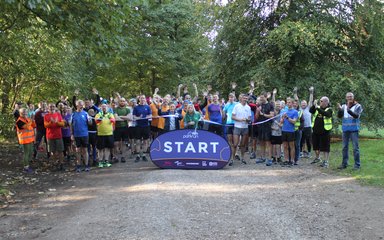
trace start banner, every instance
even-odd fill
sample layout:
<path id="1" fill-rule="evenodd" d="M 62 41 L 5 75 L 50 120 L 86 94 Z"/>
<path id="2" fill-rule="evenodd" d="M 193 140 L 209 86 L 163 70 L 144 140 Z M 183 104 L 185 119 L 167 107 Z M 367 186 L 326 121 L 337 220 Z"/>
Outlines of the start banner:
<path id="1" fill-rule="evenodd" d="M 185 130 L 177 130 L 168 132 L 160 135 L 153 141 L 150 147 L 150 157 L 153 163 L 160 168 L 175 169 L 220 169 L 227 165 L 231 156 L 231 148 L 227 141 L 222 137 L 213 133 L 203 130 L 183 129 Z"/>

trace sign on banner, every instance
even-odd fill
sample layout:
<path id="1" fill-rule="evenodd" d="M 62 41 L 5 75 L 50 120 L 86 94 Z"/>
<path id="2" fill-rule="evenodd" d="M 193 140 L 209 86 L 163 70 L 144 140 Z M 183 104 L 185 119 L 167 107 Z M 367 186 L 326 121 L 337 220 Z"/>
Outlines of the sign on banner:
<path id="1" fill-rule="evenodd" d="M 150 156 L 153 163 L 160 168 L 175 169 L 220 169 L 227 165 L 231 156 L 231 149 L 229 144 L 223 137 L 207 131 L 201 130 L 191 130 L 186 129 L 182 130 L 171 131 L 160 135 L 153 141 L 150 147 Z"/>

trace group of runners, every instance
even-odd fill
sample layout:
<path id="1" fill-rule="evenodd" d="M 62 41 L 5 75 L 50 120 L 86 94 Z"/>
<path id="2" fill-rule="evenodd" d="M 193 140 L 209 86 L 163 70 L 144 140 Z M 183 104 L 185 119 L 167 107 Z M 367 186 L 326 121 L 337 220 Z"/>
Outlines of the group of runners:
<path id="1" fill-rule="evenodd" d="M 76 159 L 76 172 L 90 171 L 92 165 L 99 167 L 110 167 L 113 163 L 126 162 L 127 158 L 136 162 L 148 160 L 149 143 L 161 133 L 181 129 L 204 129 L 225 137 L 232 149 L 232 155 L 228 166 L 233 166 L 236 159 L 242 164 L 247 164 L 245 155 L 247 150 L 257 165 L 265 163 L 268 167 L 277 164 L 289 167 L 299 164 L 300 157 L 312 158 L 312 148 L 315 153 L 312 164 L 319 163 L 323 167 L 328 167 L 333 113 L 328 97 L 324 96 L 318 101 L 313 99 L 314 87 L 309 88 L 309 100 L 300 100 L 297 94 L 297 88 L 293 88 L 293 95 L 282 100 L 276 100 L 277 90 L 275 89 L 270 93 L 264 92 L 254 95 L 254 82 L 251 82 L 249 93 L 235 94 L 236 83 L 232 83 L 232 90 L 227 99 L 220 99 L 218 93 L 212 93 L 211 85 L 199 96 L 197 86 L 193 84 L 195 96 L 190 95 L 186 86 L 179 85 L 175 96 L 168 94 L 160 96 L 157 88 L 151 98 L 141 95 L 128 100 L 116 93 L 114 97 L 107 100 L 100 97 L 97 90 L 93 89 L 95 99 L 78 100 L 80 91 L 76 90 L 71 102 L 63 95 L 57 103 L 39 102 L 37 110 L 32 103 L 25 107 L 17 103 L 14 113 L 19 143 L 23 150 L 24 172 L 32 173 L 31 160 L 36 159 L 43 139 L 47 146 L 47 157 L 57 166 L 58 170 L 64 170 L 65 160 L 70 160 L 72 153 Z M 338 105 L 338 117 L 343 118 L 343 161 L 339 169 L 348 167 L 348 143 L 351 138 L 354 148 L 355 168 L 360 168 L 358 141 L 359 119 L 363 108 L 355 101 L 352 93 L 347 93 L 346 104 Z"/>

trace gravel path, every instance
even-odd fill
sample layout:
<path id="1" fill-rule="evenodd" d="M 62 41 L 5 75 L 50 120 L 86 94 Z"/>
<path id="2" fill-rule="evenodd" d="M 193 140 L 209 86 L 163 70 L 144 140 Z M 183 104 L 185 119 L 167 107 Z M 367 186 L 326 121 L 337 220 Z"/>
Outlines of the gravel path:
<path id="1" fill-rule="evenodd" d="M 215 171 L 177 170 L 159 170 L 151 163 L 118 163 L 110 169 L 93 170 L 90 174 L 83 173 L 74 177 L 74 181 L 68 186 L 58 187 L 56 191 L 47 192 L 34 202 L 16 204 L 0 213 L 0 239 L 168 239 L 384 239 L 384 189 L 361 186 L 351 178 L 335 176 L 320 172 L 316 167 L 306 163 L 296 168 L 289 168 L 258 166 L 254 164 L 241 165 L 236 161 L 234 166 Z"/>

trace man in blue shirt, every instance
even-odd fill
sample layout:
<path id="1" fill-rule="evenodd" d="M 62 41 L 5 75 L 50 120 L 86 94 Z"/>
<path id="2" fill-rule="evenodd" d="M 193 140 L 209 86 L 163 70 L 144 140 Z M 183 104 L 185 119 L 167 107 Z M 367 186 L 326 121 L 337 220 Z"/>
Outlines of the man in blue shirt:
<path id="1" fill-rule="evenodd" d="M 281 122 L 283 124 L 282 129 L 282 139 L 284 147 L 284 153 L 285 161 L 283 164 L 290 166 L 293 164 L 292 159 L 294 159 L 295 155 L 295 123 L 297 120 L 298 116 L 298 112 L 297 110 L 293 108 L 293 100 L 289 98 L 287 101 L 288 110 L 282 115 Z M 295 162 L 295 165 L 297 165 L 297 162 Z"/>
<path id="2" fill-rule="evenodd" d="M 81 100 L 76 100 L 76 111 L 72 115 L 71 129 L 72 131 L 72 137 L 75 141 L 76 147 L 76 157 L 77 161 L 76 165 L 76 171 L 81 172 L 81 158 L 82 156 L 85 163 L 85 171 L 88 172 L 90 171 L 89 162 L 89 158 L 87 153 L 87 149 L 89 141 L 88 132 L 88 122 L 91 120 L 88 115 L 84 110 L 84 102 Z"/>
<path id="3" fill-rule="evenodd" d="M 141 95 L 139 98 L 139 104 L 133 108 L 133 117 L 136 122 L 136 129 L 135 133 L 136 145 L 136 157 L 135 162 L 139 162 L 140 161 L 140 157 L 141 155 L 143 161 L 147 161 L 147 159 L 144 153 L 148 151 L 148 142 L 150 135 L 150 131 L 149 120 L 152 116 L 152 112 L 150 107 L 149 106 L 146 101 L 145 95 Z"/>

